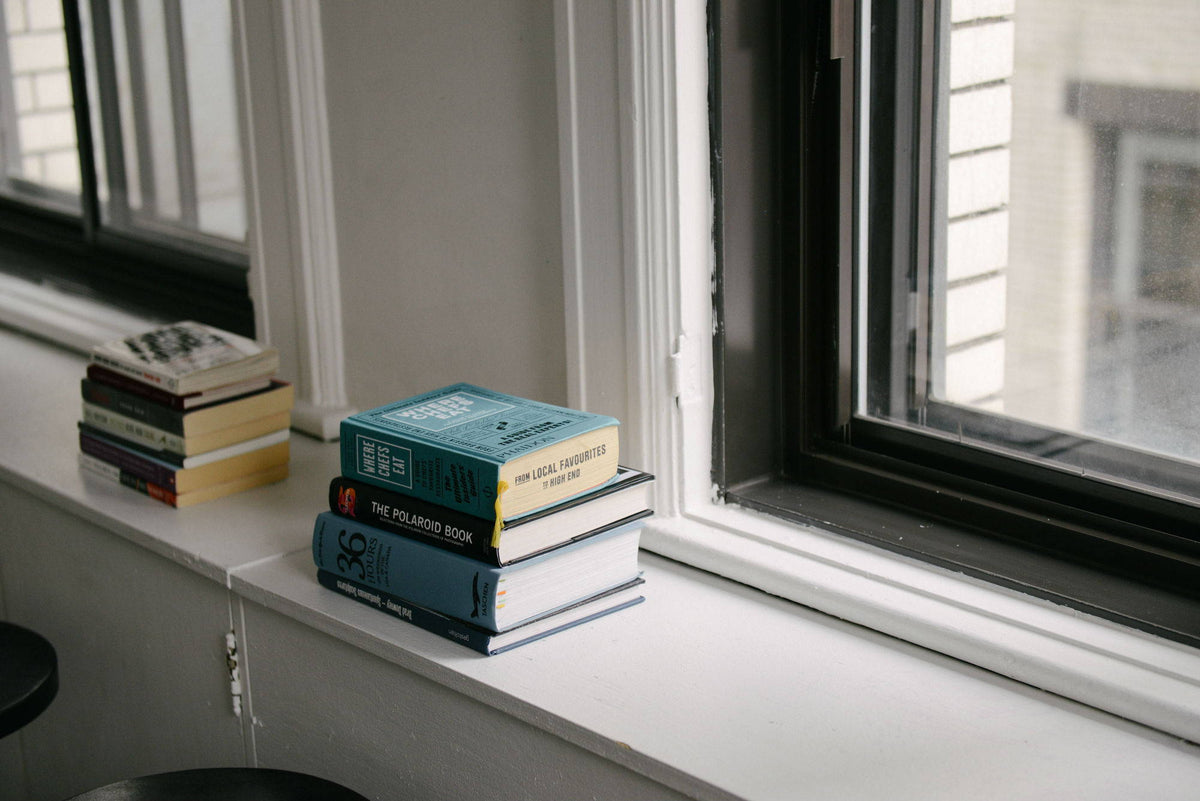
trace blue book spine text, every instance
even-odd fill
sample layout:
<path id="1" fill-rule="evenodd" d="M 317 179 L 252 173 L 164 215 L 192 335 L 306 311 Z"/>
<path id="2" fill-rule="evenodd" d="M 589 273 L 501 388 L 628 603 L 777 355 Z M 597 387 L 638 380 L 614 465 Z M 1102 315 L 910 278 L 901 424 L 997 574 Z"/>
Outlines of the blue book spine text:
<path id="1" fill-rule="evenodd" d="M 441 614 L 410 604 L 388 593 L 340 577 L 330 571 L 318 570 L 318 581 L 325 587 L 392 615 L 425 630 L 461 644 L 485 655 L 490 653 L 491 633 L 483 629 L 467 625 Z"/>
<path id="2" fill-rule="evenodd" d="M 316 517 L 312 545 L 314 562 L 318 568 L 409 600 L 413 603 L 495 631 L 495 604 L 501 569 L 396 534 L 360 524 L 329 512 L 322 512 Z"/>

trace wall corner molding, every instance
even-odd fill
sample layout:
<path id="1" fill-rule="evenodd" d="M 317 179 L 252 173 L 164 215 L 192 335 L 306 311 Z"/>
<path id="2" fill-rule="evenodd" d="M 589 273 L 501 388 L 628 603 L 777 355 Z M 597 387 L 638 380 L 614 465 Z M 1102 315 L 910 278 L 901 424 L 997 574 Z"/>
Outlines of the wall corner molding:
<path id="1" fill-rule="evenodd" d="M 296 383 L 297 401 L 293 427 L 322 439 L 336 438 L 336 422 L 353 411 L 347 400 L 335 207 L 329 139 L 320 8 L 318 0 L 289 0 L 275 5 L 236 0 L 235 22 L 251 201 L 250 280 L 259 337 L 281 348 L 281 373 Z"/>
<path id="2" fill-rule="evenodd" d="M 670 356 L 679 335 L 674 275 L 679 266 L 675 37 L 676 9 L 674 0 L 613 0 L 601 3 L 578 0 L 557 0 L 555 8 L 568 390 L 570 405 L 617 416 L 623 422 L 623 460 L 660 474 L 662 488 L 672 484 L 671 425 L 667 425 L 674 402 Z"/>

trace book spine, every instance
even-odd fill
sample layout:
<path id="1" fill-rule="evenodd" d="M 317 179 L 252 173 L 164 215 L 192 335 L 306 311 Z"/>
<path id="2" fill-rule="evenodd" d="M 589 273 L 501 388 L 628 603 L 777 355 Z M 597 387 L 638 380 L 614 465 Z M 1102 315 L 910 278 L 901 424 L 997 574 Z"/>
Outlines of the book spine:
<path id="1" fill-rule="evenodd" d="M 414 604 L 495 631 L 496 594 L 500 576 L 499 569 L 387 531 L 368 526 L 328 512 L 321 512 L 316 517 L 312 545 L 314 562 L 318 568 L 408 600 Z"/>
<path id="2" fill-rule="evenodd" d="M 176 485 L 175 472 L 165 466 L 140 457 L 136 454 L 98 438 L 81 431 L 79 436 L 81 452 L 102 460 L 120 469 L 154 484 L 173 490 Z"/>
<path id="3" fill-rule="evenodd" d="M 86 374 L 89 380 L 144 398 L 150 401 L 170 408 L 181 413 L 185 408 L 185 396 L 175 395 L 121 373 L 116 372 L 96 363 L 88 364 Z"/>
<path id="4" fill-rule="evenodd" d="M 179 453 L 186 453 L 184 438 L 86 402 L 83 405 L 83 421 L 87 424 L 116 436 L 155 450 L 169 451 Z"/>
<path id="5" fill-rule="evenodd" d="M 329 487 L 329 509 L 338 515 L 354 519 L 364 524 L 396 533 L 492 565 L 499 566 L 498 553 L 491 543 L 494 521 L 465 514 L 452 509 L 423 501 L 411 495 L 387 490 L 359 481 L 339 476 L 332 480 Z"/>
<path id="6" fill-rule="evenodd" d="M 81 380 L 82 397 L 88 402 L 147 425 L 181 436 L 185 434 L 182 413 L 135 394 L 129 393 L 85 378 Z"/>
<path id="7" fill-rule="evenodd" d="M 154 461 L 169 463 L 174 470 L 183 469 L 186 457 L 182 454 L 146 446 L 134 441 L 121 438 L 81 420 L 78 424 L 80 431 L 119 446 L 133 453 Z"/>
<path id="8" fill-rule="evenodd" d="M 176 378 L 151 370 L 147 369 L 145 365 L 128 363 L 101 353 L 93 353 L 91 357 L 93 362 L 107 369 L 173 394 L 177 394 L 178 384 Z"/>
<path id="9" fill-rule="evenodd" d="M 499 465 L 482 459 L 360 423 L 351 418 L 342 421 L 340 434 L 342 475 L 384 488 L 413 495 L 428 502 L 458 510 L 470 515 L 495 521 Z"/>
<path id="10" fill-rule="evenodd" d="M 84 467 L 95 474 L 100 475 L 120 484 L 171 506 L 177 506 L 177 497 L 175 493 L 164 487 L 131 474 L 115 466 L 96 458 L 83 455 L 81 463 Z"/>
<path id="11" fill-rule="evenodd" d="M 427 631 L 463 645 L 479 653 L 487 655 L 490 651 L 491 634 L 466 625 L 454 619 L 408 603 L 391 595 L 340 577 L 328 571 L 318 570 L 318 582 L 325 587 L 373 608 L 387 613 Z"/>

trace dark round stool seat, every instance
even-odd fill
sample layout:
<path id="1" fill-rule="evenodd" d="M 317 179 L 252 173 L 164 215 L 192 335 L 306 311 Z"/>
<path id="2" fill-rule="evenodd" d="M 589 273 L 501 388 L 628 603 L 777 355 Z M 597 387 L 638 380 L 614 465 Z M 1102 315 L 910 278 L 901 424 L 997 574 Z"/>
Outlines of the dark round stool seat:
<path id="1" fill-rule="evenodd" d="M 47 640 L 35 632 L 8 622 L 0 622 L 0 738 L 13 733 L 37 717 L 52 701 L 58 690 L 58 673 L 56 652 Z"/>
<path id="2" fill-rule="evenodd" d="M 336 783 L 304 774 L 287 771 L 257 768 L 208 768 L 158 774 L 121 781 L 77 795 L 68 801 L 367 801 L 364 797 Z"/>

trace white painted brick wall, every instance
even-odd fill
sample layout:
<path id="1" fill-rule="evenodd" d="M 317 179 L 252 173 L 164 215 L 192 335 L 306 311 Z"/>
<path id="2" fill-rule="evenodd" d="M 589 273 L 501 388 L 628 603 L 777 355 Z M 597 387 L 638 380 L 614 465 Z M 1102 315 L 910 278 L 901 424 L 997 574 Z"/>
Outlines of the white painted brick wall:
<path id="1" fill-rule="evenodd" d="M 1006 84 L 994 84 L 978 89 L 972 89 L 951 95 L 949 102 L 948 146 L 951 154 L 960 154 L 970 151 L 1007 145 L 1011 141 L 1012 111 L 1012 100 L 1011 87 Z"/>
<path id="2" fill-rule="evenodd" d="M 949 224 L 947 238 L 947 280 L 952 283 L 1004 269 L 1009 263 L 1009 212 L 1003 209 L 986 214 L 954 221 Z"/>
<path id="3" fill-rule="evenodd" d="M 13 73 L 19 75 L 51 70 L 61 70 L 67 68 L 67 53 L 63 33 L 59 32 L 46 32 L 26 33 L 10 36 L 9 43 L 10 64 Z"/>
<path id="4" fill-rule="evenodd" d="M 46 153 L 66 148 L 73 148 L 75 143 L 74 122 L 73 114 L 70 110 L 62 111 L 26 114 L 19 119 L 19 133 L 23 151 L 27 154 Z"/>
<path id="5" fill-rule="evenodd" d="M 1015 8 L 1015 0 L 953 0 L 951 14 L 951 23 L 959 23 L 984 18 L 992 18 L 1013 15 Z"/>
<path id="6" fill-rule="evenodd" d="M 1007 204 L 1009 199 L 1009 173 L 1010 155 L 1007 149 L 991 150 L 951 159 L 948 168 L 948 216 L 952 219 L 981 211 L 999 208 Z"/>
<path id="7" fill-rule="evenodd" d="M 27 30 L 28 24 L 26 9 L 25 0 L 5 0 L 4 8 L 6 21 L 9 32 L 18 32 Z"/>
<path id="8" fill-rule="evenodd" d="M 992 82 L 1006 80 L 1013 75 L 1014 23 L 1005 20 L 954 29 L 951 34 L 949 81 L 951 90 Z"/>
<path id="9" fill-rule="evenodd" d="M 36 105 L 35 95 L 33 85 L 33 78 L 30 76 L 16 76 L 13 80 L 15 105 L 17 112 L 21 113 L 33 110 Z"/>
<path id="10" fill-rule="evenodd" d="M 1005 327 L 1006 299 L 1006 277 L 1002 274 L 997 274 L 983 280 L 959 285 L 949 289 L 947 295 L 947 315 L 946 332 L 947 346 L 951 348 L 973 341 L 1002 334 Z"/>
<path id="11" fill-rule="evenodd" d="M 57 0 L 28 0 L 27 11 L 28 29 L 32 31 L 49 31 L 56 32 L 62 30 L 64 25 L 61 2 Z"/>
<path id="12" fill-rule="evenodd" d="M 1004 388 L 1005 344 L 1003 339 L 993 339 L 970 349 L 949 353 L 946 358 L 947 364 L 946 399 L 952 402 L 968 404 L 1000 394 Z"/>
<path id="13" fill-rule="evenodd" d="M 80 187 L 72 110 L 73 102 L 64 37 L 61 0 L 3 0 L 17 115 L 15 139 L 24 178 L 75 193 Z M 185 54 L 192 93 L 190 98 L 201 223 L 205 231 L 238 240 L 245 237 L 246 217 L 241 155 L 237 121 L 229 12 L 219 1 L 211 5 L 192 2 L 182 4 L 186 43 Z M 160 15 L 144 20 L 142 30 L 150 80 L 155 83 L 148 99 L 153 131 L 148 144 L 158 169 L 160 206 L 154 210 L 166 220 L 179 215 L 175 174 L 174 131 L 165 71 L 165 42 Z M 138 208 L 136 174 L 128 178 L 135 189 L 130 202 Z M 132 95 L 133 90 L 125 83 L 117 88 L 124 98 Z M 151 13 L 160 3 L 144 3 L 143 12 Z M 127 119 L 126 135 L 133 133 Z"/>
<path id="14" fill-rule="evenodd" d="M 79 181 L 80 168 L 77 151 L 73 149 L 48 153 L 42 156 L 42 181 L 51 186 L 67 187 Z"/>
<path id="15" fill-rule="evenodd" d="M 68 109 L 73 108 L 73 101 L 69 73 L 64 71 L 58 71 L 50 73 L 44 73 L 33 76 L 34 92 L 36 100 L 36 106 L 39 110 Z"/>
<path id="16" fill-rule="evenodd" d="M 43 175 L 43 158 L 39 155 L 24 157 L 22 161 L 22 175 L 28 180 L 41 183 Z"/>
<path id="17" fill-rule="evenodd" d="M 945 186 L 947 191 L 946 294 L 941 306 L 942 319 L 941 365 L 940 386 L 947 400 L 997 411 L 1003 410 L 1007 289 L 1010 178 L 1009 174 L 1013 97 L 1009 81 L 1013 72 L 1014 22 L 1006 17 L 1014 12 L 1013 0 L 955 0 L 951 12 L 952 29 L 949 56 L 949 82 L 947 146 L 950 156 Z"/>
<path id="18" fill-rule="evenodd" d="M 5 19 L 8 30 L 9 67 L 13 78 L 14 104 L 17 113 L 16 140 L 21 155 L 20 174 L 28 180 L 72 192 L 78 191 L 80 184 L 72 108 L 73 100 L 71 90 L 60 0 L 5 0 Z"/>

